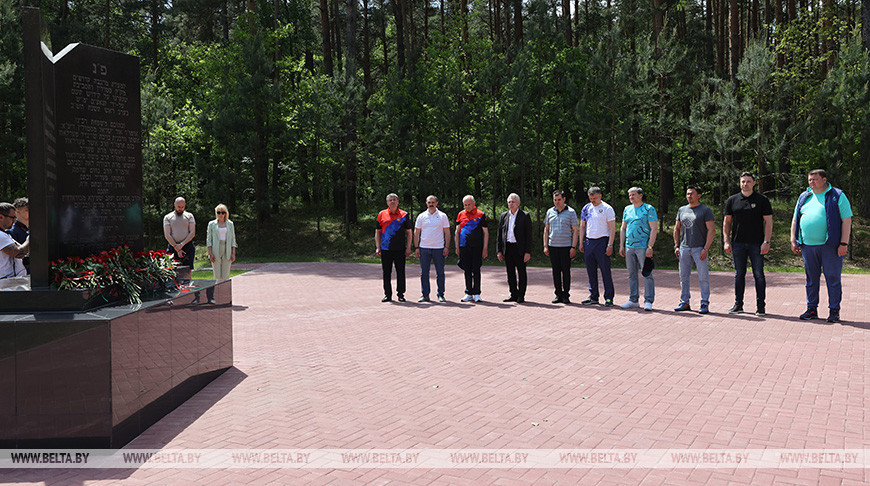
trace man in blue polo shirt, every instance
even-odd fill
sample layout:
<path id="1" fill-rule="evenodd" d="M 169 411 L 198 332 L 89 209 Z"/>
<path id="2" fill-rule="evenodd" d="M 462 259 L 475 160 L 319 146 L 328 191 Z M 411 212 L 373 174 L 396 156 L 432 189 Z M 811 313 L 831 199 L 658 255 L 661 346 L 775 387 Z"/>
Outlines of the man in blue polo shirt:
<path id="1" fill-rule="evenodd" d="M 849 201 L 844 193 L 827 182 L 826 171 L 816 168 L 808 173 L 808 188 L 798 199 L 791 227 L 791 244 L 793 253 L 802 255 L 805 267 L 806 278 L 807 310 L 799 316 L 801 320 L 808 320 L 818 318 L 820 278 L 824 272 L 828 293 L 830 314 L 826 322 L 833 323 L 840 321 L 840 307 L 842 296 L 841 277 L 843 260 L 848 250 L 851 230 L 851 220 L 853 215 Z"/>

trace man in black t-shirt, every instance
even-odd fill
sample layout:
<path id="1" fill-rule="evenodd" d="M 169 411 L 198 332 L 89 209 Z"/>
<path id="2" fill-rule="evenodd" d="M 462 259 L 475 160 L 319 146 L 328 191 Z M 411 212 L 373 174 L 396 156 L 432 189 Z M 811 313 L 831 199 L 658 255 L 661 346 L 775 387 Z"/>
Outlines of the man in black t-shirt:
<path id="1" fill-rule="evenodd" d="M 724 249 L 726 253 L 732 254 L 735 268 L 735 303 L 728 313 L 738 313 L 743 312 L 745 277 L 747 266 L 747 257 L 751 262 L 756 291 L 756 315 L 761 316 L 765 315 L 766 282 L 763 269 L 764 261 L 763 255 L 769 253 L 773 221 L 772 208 L 768 198 L 754 191 L 755 179 L 752 174 L 745 172 L 740 175 L 741 192 L 733 195 L 728 199 L 725 206 L 723 226 Z"/>

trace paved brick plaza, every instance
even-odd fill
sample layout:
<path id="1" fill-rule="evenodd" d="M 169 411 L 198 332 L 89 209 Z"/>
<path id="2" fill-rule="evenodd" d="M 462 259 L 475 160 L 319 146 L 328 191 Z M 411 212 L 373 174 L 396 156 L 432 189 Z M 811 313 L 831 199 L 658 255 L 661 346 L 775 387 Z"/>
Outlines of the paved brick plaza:
<path id="1" fill-rule="evenodd" d="M 448 268 L 446 304 L 381 303 L 380 265 L 340 263 L 272 263 L 234 279 L 235 367 L 127 446 L 132 449 L 393 449 L 861 449 L 870 446 L 870 420 L 864 420 L 870 392 L 865 383 L 865 364 L 870 360 L 867 276 L 844 275 L 844 323 L 802 322 L 795 318 L 804 308 L 803 274 L 768 274 L 768 317 L 726 315 L 733 299 L 731 274 L 712 273 L 711 316 L 672 312 L 680 291 L 676 271 L 656 271 L 657 291 L 656 312 L 554 305 L 549 268 L 532 268 L 526 305 L 502 304 L 507 288 L 502 267 L 484 267 L 482 304 L 461 304 L 463 281 L 457 267 Z M 167 484 L 407 483 L 472 484 L 865 484 L 870 477 L 863 469 L 341 469 L 140 469 L 132 470 L 0 470 L 0 480 L 21 484 Z M 574 268 L 572 299 L 585 298 L 585 269 Z M 625 270 L 615 270 L 618 305 L 626 300 L 627 280 Z M 409 301 L 417 300 L 419 285 L 417 266 L 409 263 Z M 755 310 L 751 274 L 747 287 L 747 310 Z M 693 273 L 693 307 L 698 307 L 697 279 Z"/>

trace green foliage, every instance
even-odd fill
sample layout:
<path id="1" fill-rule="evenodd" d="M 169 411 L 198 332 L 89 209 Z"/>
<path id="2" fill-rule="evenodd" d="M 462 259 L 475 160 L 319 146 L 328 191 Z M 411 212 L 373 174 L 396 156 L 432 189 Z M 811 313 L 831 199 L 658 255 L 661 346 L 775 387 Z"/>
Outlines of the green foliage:
<path id="1" fill-rule="evenodd" d="M 108 28 L 110 46 L 142 56 L 143 149 L 147 234 L 160 236 L 159 218 L 178 194 L 188 197 L 188 207 L 203 219 L 217 202 L 226 202 L 235 213 L 255 214 L 255 245 L 267 244 L 268 218 L 289 208 L 303 211 L 319 224 L 346 210 L 346 184 L 354 188 L 363 220 L 381 206 L 385 193 L 398 192 L 404 208 L 418 210 L 427 194 L 436 194 L 449 214 L 459 209 L 462 195 L 473 193 L 481 206 L 494 213 L 509 192 L 517 192 L 539 221 L 554 188 L 568 189 L 572 206 L 582 204 L 587 186 L 602 185 L 609 201 L 621 200 L 627 187 L 642 185 L 650 201 L 678 204 L 668 193 L 680 194 L 686 183 L 699 183 L 713 190 L 709 203 L 714 206 L 735 190 L 736 175 L 745 170 L 758 173 L 764 193 L 787 200 L 804 184 L 806 169 L 824 167 L 848 191 L 859 211 L 870 210 L 866 173 L 870 170 L 870 109 L 867 53 L 838 17 L 827 28 L 813 11 L 803 10 L 786 25 L 767 26 L 746 44 L 735 80 L 723 78 L 706 48 L 711 42 L 701 1 L 661 2 L 661 28 L 653 31 L 654 14 L 648 1 L 582 2 L 568 43 L 559 0 L 522 1 L 523 39 L 506 41 L 496 34 L 490 4 L 472 1 L 468 15 L 458 12 L 458 4 L 447 2 L 442 33 L 439 4 L 414 5 L 414 24 L 405 26 L 406 67 L 398 70 L 394 2 L 368 1 L 371 85 L 361 86 L 365 34 L 357 31 L 359 73 L 345 73 L 335 41 L 347 48 L 345 6 L 329 15 L 334 73 L 325 75 L 320 2 L 297 0 L 238 2 L 202 0 L 69 3 L 54 0 L 41 4 L 57 48 L 74 40 L 102 45 Z M 0 194 L 17 195 L 24 189 L 23 81 L 15 2 L 0 0 L 0 169 Z M 337 222 L 335 230 L 351 235 L 358 230 Z M 822 41 L 830 37 L 838 48 L 825 51 Z"/>

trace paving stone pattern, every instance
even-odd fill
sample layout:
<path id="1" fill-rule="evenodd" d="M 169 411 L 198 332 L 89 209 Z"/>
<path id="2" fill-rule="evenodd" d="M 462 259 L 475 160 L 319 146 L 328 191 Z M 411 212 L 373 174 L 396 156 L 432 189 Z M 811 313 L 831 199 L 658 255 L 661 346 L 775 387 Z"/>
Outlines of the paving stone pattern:
<path id="1" fill-rule="evenodd" d="M 768 317 L 726 314 L 733 301 L 732 274 L 712 272 L 711 315 L 672 312 L 680 292 L 677 272 L 656 270 L 656 312 L 554 304 L 550 269 L 532 267 L 526 305 L 501 303 L 508 291 L 502 267 L 483 267 L 482 303 L 461 303 L 463 279 L 456 266 L 447 269 L 447 303 L 416 304 L 419 281 L 417 265 L 408 261 L 408 303 L 381 303 L 380 265 L 344 263 L 284 263 L 267 265 L 233 279 L 235 367 L 128 445 L 129 449 L 291 448 L 642 448 L 742 449 L 747 448 L 867 448 L 870 426 L 865 416 L 870 389 L 866 386 L 865 365 L 870 360 L 867 276 L 844 275 L 844 323 L 832 325 L 795 319 L 804 309 L 804 274 L 768 274 Z M 865 484 L 870 477 L 861 469 L 437 469 L 433 470 L 369 469 L 319 470 L 291 469 L 142 469 L 134 470 L 0 470 L 0 481 L 25 484 L 444 484 Z M 572 298 L 576 303 L 586 297 L 584 269 L 574 267 Z M 625 270 L 614 270 L 618 304 L 625 302 L 628 285 Z M 747 311 L 754 311 L 754 290 L 750 274 L 747 284 Z M 697 277 L 693 274 L 693 307 L 698 308 Z"/>

